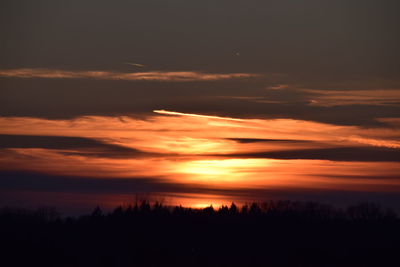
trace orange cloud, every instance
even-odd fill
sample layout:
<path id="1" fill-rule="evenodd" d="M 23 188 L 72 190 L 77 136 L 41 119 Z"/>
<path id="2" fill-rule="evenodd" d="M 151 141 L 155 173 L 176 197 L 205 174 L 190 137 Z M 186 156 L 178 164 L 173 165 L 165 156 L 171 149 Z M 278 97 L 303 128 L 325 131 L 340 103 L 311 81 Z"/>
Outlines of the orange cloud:
<path id="1" fill-rule="evenodd" d="M 391 128 L 364 128 L 353 126 L 344 126 L 289 119 L 239 119 L 159 110 L 156 115 L 143 120 L 130 117 L 103 117 L 95 116 L 64 120 L 52 120 L 23 117 L 0 117 L 0 134 L 78 137 L 94 139 L 105 144 L 116 145 L 151 153 L 145 156 L 118 157 L 118 150 L 115 157 L 107 157 L 102 154 L 89 153 L 76 146 L 72 148 L 9 148 L 0 150 L 0 170 L 25 170 L 46 172 L 51 174 L 96 177 L 162 177 L 167 182 L 207 185 L 222 188 L 276 188 L 280 187 L 301 188 L 317 188 L 351 190 L 371 190 L 378 186 L 390 191 L 396 190 L 400 180 L 385 177 L 394 177 L 400 173 L 399 164 L 395 162 L 365 162 L 312 159 L 277 159 L 265 157 L 251 156 L 261 152 L 286 151 L 297 150 L 306 152 L 312 149 L 326 149 L 346 147 L 386 147 L 392 149 L 400 149 L 398 140 L 399 130 Z M 351 176 L 361 177 L 356 179 Z"/>
<path id="2" fill-rule="evenodd" d="M 111 117 L 89 116 L 66 120 L 52 120 L 24 117 L 0 117 L 0 134 L 44 135 L 73 136 L 92 138 L 105 141 L 110 143 L 128 146 L 151 152 L 180 153 L 187 153 L 191 151 L 210 153 L 210 145 L 217 151 L 225 151 L 247 152 L 261 147 L 261 149 L 274 147 L 276 145 L 269 143 L 239 143 L 228 139 L 234 138 L 301 140 L 318 142 L 331 146 L 358 145 L 362 144 L 374 146 L 380 146 L 392 148 L 400 148 L 398 139 L 400 134 L 398 130 L 393 128 L 369 128 L 353 126 L 340 126 L 331 124 L 289 119 L 240 119 L 175 112 L 171 114 L 180 116 L 164 116 L 172 113 L 165 111 L 159 116 L 152 116 L 146 120 L 136 119 L 132 117 Z M 291 143 L 290 146 L 298 146 L 306 144 Z"/>
<path id="3" fill-rule="evenodd" d="M 143 81 L 174 81 L 178 82 L 199 81 L 211 81 L 232 79 L 241 78 L 253 78 L 259 76 L 258 74 L 242 73 L 207 73 L 192 71 L 180 71 L 170 72 L 160 71 L 138 72 L 128 72 L 130 73 L 107 71 L 70 71 L 53 69 L 37 68 L 22 68 L 20 69 L 12 69 L 0 70 L 0 77 L 29 78 L 63 79 L 89 79 L 112 80 Z"/>

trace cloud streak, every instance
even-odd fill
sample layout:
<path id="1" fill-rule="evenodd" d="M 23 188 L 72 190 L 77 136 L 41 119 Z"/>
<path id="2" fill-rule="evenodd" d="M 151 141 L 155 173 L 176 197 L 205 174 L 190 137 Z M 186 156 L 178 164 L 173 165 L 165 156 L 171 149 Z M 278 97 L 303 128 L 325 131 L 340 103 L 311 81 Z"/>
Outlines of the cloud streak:
<path id="1" fill-rule="evenodd" d="M 223 120 L 234 121 L 238 121 L 242 122 L 246 120 L 243 119 L 233 118 L 217 116 L 203 115 L 199 114 L 195 114 L 178 112 L 162 110 L 154 110 L 153 112 L 155 113 L 167 115 L 185 116 L 189 117 L 193 117 L 211 119 Z"/>
<path id="2" fill-rule="evenodd" d="M 285 159 L 315 159 L 337 161 L 344 161 L 381 162 L 400 162 L 400 149 L 369 147 L 337 147 L 333 148 L 304 149 L 292 150 L 268 151 L 253 153 L 223 155 L 228 157 L 253 158 L 262 158 Z"/>
<path id="3" fill-rule="evenodd" d="M 244 78 L 254 78 L 260 76 L 256 74 L 244 73 L 206 73 L 194 71 L 175 71 L 171 72 L 161 71 L 137 72 L 128 72 L 100 71 L 96 70 L 90 71 L 71 71 L 54 69 L 38 68 L 23 68 L 19 69 L 8 69 L 0 70 L 0 77 L 24 78 L 25 79 L 33 78 L 52 79 L 87 79 L 110 80 L 142 81 L 161 81 L 180 82 L 203 81 L 213 81 L 233 79 Z"/>
<path id="4" fill-rule="evenodd" d="M 309 94 L 310 101 L 310 105 L 319 106 L 329 107 L 349 105 L 400 105 L 400 90 L 392 89 L 366 90 L 321 90 L 305 89 L 301 89 L 302 92 Z"/>
<path id="5" fill-rule="evenodd" d="M 148 153 L 132 148 L 115 144 L 111 144 L 93 139 L 89 138 L 76 137 L 60 136 L 23 135 L 6 135 L 0 134 L 0 149 L 50 149 L 66 155 L 79 155 L 87 157 L 120 158 L 132 158 L 156 156 L 156 153 Z"/>

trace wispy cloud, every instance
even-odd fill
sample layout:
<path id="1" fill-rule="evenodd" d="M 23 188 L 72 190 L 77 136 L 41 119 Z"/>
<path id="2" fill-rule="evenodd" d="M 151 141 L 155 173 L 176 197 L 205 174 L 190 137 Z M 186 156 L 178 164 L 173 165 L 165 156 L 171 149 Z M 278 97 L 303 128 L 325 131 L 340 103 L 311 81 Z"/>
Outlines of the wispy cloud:
<path id="1" fill-rule="evenodd" d="M 278 84 L 276 85 L 267 87 L 267 89 L 276 90 L 286 89 L 289 88 L 289 85 L 285 84 Z"/>
<path id="2" fill-rule="evenodd" d="M 197 114 L 185 113 L 171 111 L 161 110 L 154 110 L 153 112 L 160 114 L 170 115 L 183 116 L 194 117 L 212 119 L 224 120 L 235 121 L 244 121 L 246 120 L 235 118 L 224 117 L 218 116 L 214 116 Z"/>
<path id="3" fill-rule="evenodd" d="M 144 64 L 136 63 L 126 62 L 125 64 L 137 67 L 145 67 L 145 65 Z"/>
<path id="4" fill-rule="evenodd" d="M 290 87 L 286 85 L 278 85 L 266 88 L 269 89 L 263 95 L 241 96 L 219 96 L 222 98 L 246 101 L 247 102 L 278 104 L 288 104 L 301 103 L 313 106 L 326 107 L 344 106 L 367 105 L 381 106 L 384 105 L 400 105 L 400 89 L 351 90 L 328 90 L 306 89 L 294 87 Z"/>
<path id="5" fill-rule="evenodd" d="M 332 106 L 355 105 L 391 105 L 400 103 L 400 90 L 392 89 L 366 90 L 322 90 L 304 89 L 300 90 L 308 94 L 309 94 L 310 101 L 310 105 L 332 107 Z"/>
<path id="6" fill-rule="evenodd" d="M 212 81 L 232 79 L 243 78 L 250 78 L 259 76 L 258 74 L 244 73 L 207 73 L 192 71 L 178 71 L 170 72 L 160 71 L 138 72 L 128 72 L 100 71 L 95 70 L 91 71 L 71 71 L 54 69 L 38 68 L 23 68 L 19 69 L 10 69 L 0 70 L 0 77 L 29 78 L 63 79 L 90 79 L 113 80 L 144 81 L 175 81 L 179 82 L 198 81 Z"/>

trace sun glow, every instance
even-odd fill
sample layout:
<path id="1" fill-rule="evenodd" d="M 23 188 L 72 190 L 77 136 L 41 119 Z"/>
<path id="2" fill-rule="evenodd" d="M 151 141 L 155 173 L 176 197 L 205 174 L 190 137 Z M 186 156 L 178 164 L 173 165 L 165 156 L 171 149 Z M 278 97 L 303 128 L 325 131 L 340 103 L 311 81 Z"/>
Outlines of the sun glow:
<path id="1" fill-rule="evenodd" d="M 0 154 L 0 169 L 26 171 L 42 172 L 52 175 L 63 175 L 101 179 L 105 178 L 144 179 L 150 184 L 166 183 L 175 184 L 180 188 L 193 187 L 212 188 L 219 191 L 228 190 L 290 188 L 372 191 L 376 188 L 383 191 L 400 191 L 400 183 L 397 178 L 400 168 L 397 162 L 373 162 L 324 160 L 314 153 L 308 158 L 302 158 L 302 154 L 314 149 L 340 149 L 345 146 L 358 147 L 382 147 L 394 150 L 398 149 L 397 130 L 393 128 L 364 128 L 353 126 L 344 126 L 289 119 L 240 119 L 174 112 L 161 111 L 145 120 L 128 117 L 105 117 L 95 116 L 64 120 L 52 120 L 18 117 L 0 117 L 0 135 L 17 135 L 28 138 L 29 146 L 3 149 Z M 30 141 L 33 136 L 41 137 L 45 140 L 57 136 L 65 141 L 60 148 L 46 141 L 44 146 L 32 147 Z M 212 201 L 205 202 L 201 200 L 189 202 L 198 207 L 217 203 Z M 291 151 L 299 151 L 294 156 L 287 158 L 278 155 L 290 155 Z M 77 137 L 79 142 L 73 145 Z M 161 191 L 168 190 L 160 187 Z"/>
<path id="2" fill-rule="evenodd" d="M 247 176 L 249 171 L 250 172 L 261 167 L 267 166 L 268 160 L 262 159 L 225 159 L 221 160 L 202 160 L 190 161 L 178 164 L 178 172 L 186 174 L 190 179 L 213 182 L 219 183 L 230 182 L 243 182 L 243 178 Z"/>

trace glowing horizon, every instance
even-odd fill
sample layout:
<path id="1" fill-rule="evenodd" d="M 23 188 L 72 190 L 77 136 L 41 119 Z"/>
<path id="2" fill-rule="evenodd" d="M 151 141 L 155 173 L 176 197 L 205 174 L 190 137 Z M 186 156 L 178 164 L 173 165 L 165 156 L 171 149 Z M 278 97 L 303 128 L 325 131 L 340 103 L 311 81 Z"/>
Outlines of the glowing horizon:
<path id="1" fill-rule="evenodd" d="M 29 140 L 37 140 L 37 146 L 17 147 L 10 146 L 0 156 L 0 171 L 23 171 L 63 177 L 84 177 L 92 179 L 93 183 L 102 180 L 119 183 L 120 179 L 124 179 L 130 183 L 137 183 L 141 186 L 154 184 L 153 193 L 160 191 L 171 195 L 178 194 L 182 196 L 171 202 L 182 201 L 195 207 L 202 207 L 207 204 L 218 205 L 236 200 L 242 202 L 252 198 L 252 190 L 289 190 L 295 192 L 299 190 L 336 190 L 356 192 L 400 192 L 400 183 L 397 179 L 400 167 L 395 157 L 382 161 L 374 151 L 379 152 L 382 148 L 395 153 L 399 148 L 399 144 L 393 137 L 398 133 L 394 128 L 368 129 L 351 126 L 342 126 L 297 120 L 281 119 L 264 120 L 260 119 L 243 119 L 195 114 L 161 110 L 154 110 L 155 115 L 143 120 L 130 117 L 113 117 L 89 116 L 66 120 L 53 120 L 34 118 L 0 117 L 0 137 L 9 138 L 18 138 L 22 144 Z M 348 146 L 353 150 L 362 149 L 352 158 L 341 160 L 341 153 L 348 153 Z M 192 191 L 204 192 L 201 197 L 195 198 L 184 197 Z M 364 151 L 370 153 L 370 159 L 363 156 Z M 391 123 L 398 121 L 392 118 L 384 121 Z M 67 145 L 48 146 L 54 142 Z M 157 189 L 161 181 L 166 188 Z M 120 188 L 125 195 L 129 189 Z M 228 195 L 232 192 L 237 192 L 232 196 Z M 216 199 L 215 192 L 220 192 Z"/>

